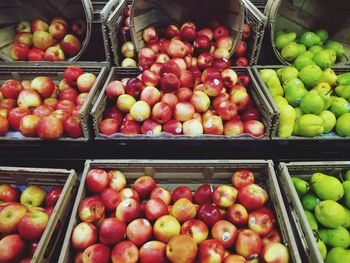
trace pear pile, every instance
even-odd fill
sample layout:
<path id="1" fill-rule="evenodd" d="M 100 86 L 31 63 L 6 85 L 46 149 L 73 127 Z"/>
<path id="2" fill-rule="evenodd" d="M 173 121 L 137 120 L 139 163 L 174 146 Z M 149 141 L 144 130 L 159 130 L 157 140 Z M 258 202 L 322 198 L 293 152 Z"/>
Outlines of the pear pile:
<path id="1" fill-rule="evenodd" d="M 283 59 L 291 63 L 299 70 L 307 65 L 318 65 L 320 68 L 325 69 L 330 67 L 338 61 L 343 61 L 346 57 L 345 50 L 343 46 L 340 42 L 329 40 L 328 31 L 321 29 L 315 32 L 307 31 L 298 37 L 296 32 L 277 32 L 275 35 L 275 46 L 279 51 Z"/>
<path id="2" fill-rule="evenodd" d="M 311 179 L 307 181 L 297 177 L 292 177 L 291 179 L 300 199 L 307 219 L 314 235 L 321 255 L 326 263 L 350 262 L 350 200 L 350 170 L 348 170 L 343 177 L 343 184 L 337 177 L 324 174 L 319 172 L 312 174 Z"/>
<path id="3" fill-rule="evenodd" d="M 267 87 L 271 95 L 275 101 L 280 112 L 277 130 L 277 136 L 281 138 L 288 138 L 292 136 L 313 137 L 317 137 L 325 134 L 336 135 L 333 132 L 342 137 L 350 137 L 350 72 L 337 75 L 330 67 L 323 70 L 317 65 L 312 64 L 302 67 L 299 71 L 296 67 L 290 66 L 283 67 L 277 70 L 271 69 L 263 69 L 259 71 L 259 75 Z"/>

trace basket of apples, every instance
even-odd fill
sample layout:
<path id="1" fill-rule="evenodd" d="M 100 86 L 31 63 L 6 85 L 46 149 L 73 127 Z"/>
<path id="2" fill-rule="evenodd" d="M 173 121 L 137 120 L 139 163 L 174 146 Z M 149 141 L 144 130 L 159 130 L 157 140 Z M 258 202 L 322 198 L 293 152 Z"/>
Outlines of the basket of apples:
<path id="1" fill-rule="evenodd" d="M 274 171 L 271 161 L 190 161 L 186 160 L 158 161 L 129 160 L 123 161 L 102 160 L 98 161 L 87 161 L 60 256 L 59 262 L 111 262 L 115 263 L 184 262 L 227 262 L 248 262 L 248 260 L 258 260 L 262 262 L 301 262 Z"/>
<path id="2" fill-rule="evenodd" d="M 78 179 L 74 170 L 33 168 L 5 167 L 0 167 L 0 262 L 34 262 L 38 263 L 49 262 L 54 262 L 62 243 L 68 221 L 68 215 L 72 208 L 72 200 L 75 196 Z"/>
<path id="3" fill-rule="evenodd" d="M 0 9 L 0 15 L 3 19 L 0 23 L 0 58 L 6 61 L 66 61 L 64 60 L 74 61 L 78 60 L 86 48 L 89 42 L 91 33 L 93 12 L 91 2 L 86 0 L 77 1 L 73 0 L 65 1 L 58 1 L 36 0 L 34 4 L 33 1 L 22 0 L 14 1 L 4 0 Z"/>
<path id="4" fill-rule="evenodd" d="M 88 124 L 92 101 L 106 75 L 106 68 L 100 65 L 79 63 L 79 65 L 71 66 L 62 65 L 50 66 L 45 65 L 35 66 L 21 66 L 17 63 L 8 63 L 0 67 L 0 72 L 1 76 L 0 85 L 0 140 L 54 140 L 58 139 L 63 140 L 89 140 L 90 133 Z"/>

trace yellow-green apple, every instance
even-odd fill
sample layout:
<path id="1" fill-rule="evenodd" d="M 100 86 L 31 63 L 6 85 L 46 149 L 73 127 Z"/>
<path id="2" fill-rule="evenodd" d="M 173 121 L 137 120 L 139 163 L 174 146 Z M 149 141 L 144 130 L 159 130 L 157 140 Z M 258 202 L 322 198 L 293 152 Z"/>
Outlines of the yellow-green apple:
<path id="1" fill-rule="evenodd" d="M 20 190 L 14 186 L 9 184 L 4 184 L 0 185 L 0 202 L 5 202 L 3 203 L 10 202 L 14 202 L 19 201 L 20 195 Z"/>
<path id="2" fill-rule="evenodd" d="M 117 244 L 114 247 L 111 253 L 111 259 L 113 263 L 126 263 L 124 262 L 133 263 L 137 263 L 139 258 L 139 253 L 138 249 L 134 243 L 130 241 L 122 241 Z"/>
<path id="3" fill-rule="evenodd" d="M 180 198 L 174 203 L 171 209 L 171 215 L 177 219 L 180 223 L 182 223 L 188 220 L 195 218 L 197 211 L 193 203 L 186 198 Z"/>
<path id="4" fill-rule="evenodd" d="M 125 223 L 115 218 L 112 217 L 103 219 L 100 225 L 99 230 L 99 239 L 103 244 L 110 245 L 114 245 L 123 240 L 126 233 L 126 228 L 127 230 Z"/>
<path id="5" fill-rule="evenodd" d="M 201 184 L 196 190 L 194 194 L 194 199 L 196 203 L 200 205 L 208 203 L 212 203 L 212 200 L 213 190 L 210 184 Z"/>
<path id="6" fill-rule="evenodd" d="M 209 228 L 222 218 L 221 214 L 217 206 L 216 206 L 212 204 L 205 204 L 201 206 L 200 206 L 199 210 L 197 214 L 197 218 L 204 222 Z"/>
<path id="7" fill-rule="evenodd" d="M 246 259 L 256 257 L 261 253 L 262 247 L 262 241 L 260 237 L 257 233 L 252 230 L 248 229 L 244 229 L 239 231 L 236 241 L 235 246 L 236 253 L 246 258 Z"/>
<path id="8" fill-rule="evenodd" d="M 110 261 L 110 248 L 107 246 L 103 244 L 99 243 L 95 244 L 94 244 L 85 249 L 82 256 L 82 260 L 83 262 L 100 263 L 109 263 Z"/>
<path id="9" fill-rule="evenodd" d="M 164 75 L 163 75 L 160 81 L 160 86 L 162 91 L 166 93 L 171 92 L 176 92 L 180 87 L 180 81 L 176 75 L 172 73 L 168 73 Z"/>
<path id="10" fill-rule="evenodd" d="M 134 59 L 130 58 L 124 58 L 121 63 L 121 66 L 124 67 L 137 67 L 137 63 Z"/>
<path id="11" fill-rule="evenodd" d="M 232 254 L 225 258 L 224 263 L 248 263 L 248 262 L 245 258 L 241 256 L 236 254 Z"/>
<path id="12" fill-rule="evenodd" d="M 133 120 L 140 122 L 142 122 L 150 118 L 151 112 L 151 107 L 144 101 L 138 101 L 132 105 L 130 109 L 130 114 Z"/>
<path id="13" fill-rule="evenodd" d="M 268 213 L 264 212 L 264 210 L 255 210 L 249 214 L 248 221 L 248 227 L 252 230 L 259 234 L 262 237 L 268 235 L 271 231 L 273 227 L 273 223 L 272 219 Z"/>
<path id="14" fill-rule="evenodd" d="M 59 109 L 61 110 L 56 110 L 47 117 L 51 116 L 55 117 L 63 122 L 63 123 L 67 121 L 70 116 L 72 115 L 70 111 Z M 57 105 L 61 105 L 62 104 L 58 104 L 62 101 L 60 101 Z M 74 110 L 73 108 L 69 110 Z M 69 102 L 71 103 L 70 100 Z M 41 119 L 43 119 L 42 117 Z"/>
<path id="15" fill-rule="evenodd" d="M 150 26 L 148 27 L 143 30 L 143 35 L 142 33 L 143 39 L 146 43 L 156 41 L 158 40 L 158 35 L 155 28 L 156 27 Z"/>
<path id="16" fill-rule="evenodd" d="M 170 190 L 157 186 L 152 191 L 150 195 L 150 199 L 159 199 L 163 201 L 166 205 L 169 205 L 171 201 L 171 194 Z"/>
<path id="17" fill-rule="evenodd" d="M 176 36 L 180 36 L 180 31 L 178 27 L 176 25 L 172 24 L 170 25 L 168 25 L 164 32 L 164 34 L 167 39 L 171 39 Z"/>
<path id="18" fill-rule="evenodd" d="M 44 59 L 44 53 L 45 55 L 44 51 L 38 48 L 34 48 L 30 49 L 27 56 L 29 61 L 43 61 Z"/>
<path id="19" fill-rule="evenodd" d="M 233 205 L 236 201 L 238 192 L 237 189 L 231 186 L 227 185 L 220 185 L 216 187 L 215 187 L 213 191 L 213 200 L 216 205 L 221 208 L 228 208 Z"/>
<path id="20" fill-rule="evenodd" d="M 119 192 L 111 188 L 106 188 L 100 193 L 99 198 L 101 199 L 105 206 L 107 210 L 112 211 L 114 211 L 119 203 L 120 203 L 121 199 L 119 195 Z"/>
<path id="21" fill-rule="evenodd" d="M 255 137 L 260 137 L 264 135 L 265 133 L 265 128 L 263 123 L 259 121 L 255 120 L 251 120 L 244 122 L 244 132 L 250 134 Z"/>
<path id="22" fill-rule="evenodd" d="M 106 93 L 108 98 L 110 99 L 114 99 L 118 97 L 123 94 L 125 94 L 125 87 L 121 81 L 116 80 L 109 83 L 106 88 Z"/>
<path id="23" fill-rule="evenodd" d="M 22 204 L 28 207 L 29 208 L 42 206 L 45 200 L 46 194 L 46 193 L 42 187 L 38 186 L 28 186 L 22 193 L 20 199 L 21 204 Z"/>
<path id="24" fill-rule="evenodd" d="M 249 211 L 255 210 L 259 208 L 262 208 L 266 202 L 268 198 L 268 195 L 266 191 L 258 185 L 256 184 L 250 184 L 243 187 L 238 190 L 238 202 L 240 203 Z"/>
<path id="25" fill-rule="evenodd" d="M 174 203 L 178 200 L 182 198 L 185 198 L 192 202 L 192 192 L 190 188 L 186 186 L 178 186 L 178 187 L 174 189 L 171 195 L 171 199 L 172 203 Z"/>
<path id="26" fill-rule="evenodd" d="M 217 240 L 213 239 L 207 239 L 200 243 L 199 248 L 199 259 L 201 263 L 219 263 L 224 261 L 225 249 Z"/>
<path id="27" fill-rule="evenodd" d="M 240 204 L 233 204 L 226 212 L 226 219 L 232 223 L 237 226 L 242 226 L 247 224 L 248 220 L 248 213 L 244 206 L 243 206 Z"/>
<path id="28" fill-rule="evenodd" d="M 222 135 L 223 133 L 224 128 L 222 118 L 218 116 L 213 115 L 205 119 L 203 122 L 204 134 Z"/>
<path id="29" fill-rule="evenodd" d="M 209 232 L 208 228 L 204 222 L 200 220 L 196 219 L 191 219 L 187 221 L 181 226 L 181 234 L 183 235 L 187 235 L 193 238 L 196 243 L 199 244 L 203 241 L 207 239 Z"/>
<path id="30" fill-rule="evenodd" d="M 221 220 L 217 222 L 212 226 L 211 233 L 212 237 L 218 241 L 224 248 L 228 248 L 232 247 L 237 238 L 238 230 L 236 226 L 230 222 L 225 220 Z"/>
<path id="31" fill-rule="evenodd" d="M 195 38 L 194 46 L 197 51 L 203 51 L 201 52 L 207 51 L 209 50 L 212 44 L 210 39 L 205 35 L 200 35 L 202 36 L 197 36 L 196 40 Z"/>
<path id="32" fill-rule="evenodd" d="M 0 262 L 19 262 L 21 258 L 25 255 L 26 245 L 24 241 L 20 236 L 16 234 L 12 234 L 4 237 L 0 240 L 0 252 L 1 250 L 0 257 Z"/>
<path id="33" fill-rule="evenodd" d="M 231 89 L 237 82 L 237 76 L 236 72 L 232 69 L 226 69 L 221 72 L 221 76 L 223 80 L 224 84 L 226 88 Z"/>
<path id="34" fill-rule="evenodd" d="M 193 95 L 192 89 L 191 89 L 187 87 L 182 87 L 177 90 L 176 95 L 177 96 L 179 101 L 182 102 L 189 102 L 190 100 Z"/>
<path id="35" fill-rule="evenodd" d="M 49 47 L 45 50 L 44 55 L 45 60 L 50 61 L 64 61 L 65 59 L 65 55 L 61 48 L 58 46 L 52 46 L 50 47 Z"/>
<path id="36" fill-rule="evenodd" d="M 187 66 L 185 61 L 184 58 L 173 58 L 170 60 L 174 62 L 179 66 L 181 73 L 186 70 Z M 180 76 L 179 77 L 180 79 Z"/>
<path id="37" fill-rule="evenodd" d="M 210 103 L 210 99 L 207 94 L 201 91 L 195 91 L 192 96 L 190 101 L 193 105 L 196 112 L 201 113 L 205 112 L 209 109 Z"/>
<path id="38" fill-rule="evenodd" d="M 139 255 L 140 263 L 155 263 L 153 262 L 161 263 L 165 263 L 166 261 L 166 244 L 163 243 L 158 241 L 150 241 L 146 243 L 140 248 Z"/>
<path id="39" fill-rule="evenodd" d="M 57 98 L 47 98 L 45 99 L 43 104 L 50 107 L 54 109 L 57 107 L 58 102 L 59 102 Z"/>
<path id="40" fill-rule="evenodd" d="M 60 43 L 60 46 L 61 48 L 67 56 L 72 57 L 78 54 L 81 49 L 81 43 L 79 39 L 73 35 L 71 34 L 67 34 Z"/>
<path id="41" fill-rule="evenodd" d="M 130 95 L 136 98 L 139 98 L 145 86 L 145 85 L 142 80 L 141 80 L 138 78 L 131 78 L 127 80 L 125 86 L 125 92 Z"/>
<path id="42" fill-rule="evenodd" d="M 49 33 L 56 39 L 58 40 L 62 40 L 67 33 L 68 27 L 67 29 L 67 25 L 56 20 L 51 23 L 48 29 Z"/>
<path id="43" fill-rule="evenodd" d="M 67 82 L 68 85 L 72 85 L 73 86 L 77 85 L 77 81 L 78 77 L 84 73 L 83 69 L 82 69 L 78 66 L 69 66 L 65 69 L 64 74 L 64 78 Z"/>
<path id="44" fill-rule="evenodd" d="M 26 32 L 30 33 L 31 31 L 31 23 L 28 21 L 20 21 L 16 27 L 16 33 Z"/>
<path id="45" fill-rule="evenodd" d="M 126 179 L 124 175 L 121 171 L 115 170 L 110 170 L 109 172 L 108 170 L 109 183 L 108 187 L 109 187 L 117 191 L 120 191 L 125 187 L 126 183 Z"/>
<path id="46" fill-rule="evenodd" d="M 77 106 L 82 105 L 83 105 L 88 97 L 89 94 L 86 92 L 84 93 L 80 93 L 77 97 L 75 102 Z"/>
<path id="47" fill-rule="evenodd" d="M 10 55 L 13 60 L 21 60 L 19 61 L 27 60 L 28 54 L 29 50 L 30 51 L 29 47 L 25 44 L 18 42 L 16 42 L 11 45 Z"/>
<path id="48" fill-rule="evenodd" d="M 141 213 L 141 206 L 139 202 L 133 199 L 129 198 L 123 200 L 118 204 L 115 214 L 117 219 L 122 221 L 128 223 L 135 219 L 139 217 Z"/>
<path id="49" fill-rule="evenodd" d="M 27 45 L 29 47 L 33 46 L 32 45 L 32 34 L 27 32 L 21 32 L 23 33 L 18 33 L 15 38 L 15 42 L 17 42 Z"/>
<path id="50" fill-rule="evenodd" d="M 16 107 L 16 108 L 10 110 L 8 117 L 8 120 L 12 129 L 17 131 L 18 129 L 19 131 L 20 122 L 22 118 L 32 113 L 31 112 L 29 109 L 25 108 Z"/>
<path id="51" fill-rule="evenodd" d="M 18 203 L 12 202 L 11 202 L 6 205 L 0 210 L 0 232 L 5 234 L 16 233 L 17 231 L 18 225 L 22 218 L 24 217 L 28 210 L 27 209 L 24 205 Z"/>
<path id="52" fill-rule="evenodd" d="M 170 215 L 165 215 L 157 219 L 153 227 L 153 234 L 155 238 L 159 241 L 166 243 L 172 238 L 172 237 L 177 236 L 180 234 L 181 226 L 180 224 L 176 218 Z"/>
<path id="53" fill-rule="evenodd" d="M 139 202 L 140 202 L 140 197 L 138 193 L 133 189 L 129 188 L 125 188 L 120 191 L 120 196 L 122 200 L 129 198 L 131 198 Z"/>
<path id="54" fill-rule="evenodd" d="M 178 103 L 178 99 L 176 95 L 172 93 L 164 93 L 161 99 L 161 102 L 167 103 L 171 108 L 174 108 Z"/>
<path id="55" fill-rule="evenodd" d="M 109 181 L 109 177 L 106 171 L 101 169 L 91 169 L 86 176 L 86 180 L 85 183 L 88 190 L 89 191 L 94 194 L 98 194 L 108 187 Z"/>
<path id="56" fill-rule="evenodd" d="M 141 198 L 144 198 L 149 197 L 149 196 L 152 191 L 156 186 L 156 182 L 153 177 L 149 176 L 141 176 L 135 181 L 133 185 L 133 189 L 138 193 Z"/>
<path id="57" fill-rule="evenodd" d="M 171 238 L 167 244 L 166 249 L 166 253 L 167 259 L 171 262 L 178 262 L 187 263 L 194 262 L 196 258 L 198 249 L 197 245 L 193 238 L 187 235 L 179 235 Z"/>
<path id="58" fill-rule="evenodd" d="M 184 122 L 189 120 L 192 119 L 193 116 L 195 112 L 194 106 L 191 103 L 187 102 L 178 102 L 180 103 L 176 104 L 174 111 L 174 116 L 176 120 Z"/>
<path id="59" fill-rule="evenodd" d="M 216 109 L 220 117 L 224 120 L 231 120 L 237 116 L 237 112 L 238 108 L 237 107 L 233 102 L 229 101 L 223 101 L 218 105 Z"/>
<path id="60" fill-rule="evenodd" d="M 143 218 L 138 218 L 129 223 L 127 227 L 126 234 L 127 238 L 131 241 L 136 245 L 140 247 L 140 246 L 152 239 L 152 226 L 149 221 Z"/>
<path id="61" fill-rule="evenodd" d="M 119 96 L 117 100 L 117 105 L 118 109 L 124 112 L 129 112 L 131 108 L 136 102 L 135 98 L 130 95 L 126 94 L 123 94 Z"/>
<path id="62" fill-rule="evenodd" d="M 190 43 L 191 43 L 195 40 L 197 36 L 196 27 L 194 26 L 182 25 L 181 28 L 180 32 L 181 38 L 182 39 Z"/>
<path id="63" fill-rule="evenodd" d="M 224 48 L 220 47 L 222 48 L 219 48 L 215 49 L 215 50 L 213 54 L 214 58 L 217 59 L 223 59 L 228 60 L 230 58 L 230 54 L 228 50 Z"/>
<path id="64" fill-rule="evenodd" d="M 121 49 L 121 53 L 122 53 L 124 57 L 128 58 L 132 58 L 135 57 L 135 48 L 133 42 L 127 41 L 129 42 L 126 42 L 122 45 Z"/>
<path id="65" fill-rule="evenodd" d="M 32 114 L 26 116 L 21 119 L 20 124 L 19 130 L 23 136 L 29 137 L 33 137 L 37 136 L 37 127 L 40 120 L 40 117 Z"/>
<path id="66" fill-rule="evenodd" d="M 241 111 L 245 111 L 251 102 L 250 96 L 249 95 L 246 90 L 240 89 L 233 89 L 231 93 L 231 102 L 232 102 L 236 105 L 238 110 Z"/>
<path id="67" fill-rule="evenodd" d="M 73 20 L 71 27 L 71 31 L 80 38 L 84 37 L 84 36 L 86 33 L 87 28 L 86 21 L 85 19 L 80 18 L 78 19 Z"/>
<path id="68" fill-rule="evenodd" d="M 25 215 L 20 221 L 18 225 L 18 231 L 21 236 L 22 237 L 26 240 L 32 241 L 38 241 L 41 237 L 44 231 L 49 220 L 49 216 L 44 212 L 38 211 L 31 211 L 25 214 Z"/>
<path id="69" fill-rule="evenodd" d="M 216 44 L 218 48 L 222 48 L 227 50 L 230 51 L 232 49 L 233 45 L 233 41 L 231 37 L 229 36 L 222 36 L 217 39 Z"/>
<path id="70" fill-rule="evenodd" d="M 203 70 L 207 68 L 212 67 L 214 60 L 214 56 L 212 54 L 205 52 L 204 52 L 200 54 L 197 59 L 197 65 L 199 68 L 199 69 Z"/>
<path id="71" fill-rule="evenodd" d="M 182 133 L 182 123 L 174 119 L 171 119 L 163 125 L 163 131 L 174 135 L 178 135 Z"/>
<path id="72" fill-rule="evenodd" d="M 31 88 L 34 89 L 40 93 L 40 94 L 43 98 L 47 98 L 51 96 L 55 89 L 55 85 L 52 79 L 48 77 L 44 76 L 40 76 L 35 78 L 34 78 L 31 83 Z"/>
<path id="73" fill-rule="evenodd" d="M 164 64 L 165 62 L 170 60 L 170 58 L 167 54 L 163 53 L 159 53 L 161 54 L 158 54 L 155 60 L 156 63 L 159 63 Z"/>
<path id="74" fill-rule="evenodd" d="M 161 95 L 160 91 L 156 88 L 152 86 L 147 86 L 142 90 L 140 98 L 142 99 L 140 100 L 147 102 L 149 106 L 153 107 L 156 103 L 160 101 L 161 97 Z"/>
<path id="75" fill-rule="evenodd" d="M 31 24 L 31 32 L 33 33 L 37 31 L 45 31 L 47 32 L 49 28 L 49 25 L 45 22 L 44 21 L 39 19 L 35 19 Z"/>
<path id="76" fill-rule="evenodd" d="M 9 115 L 9 111 L 10 112 L 8 109 L 4 108 L 0 108 L 0 115 L 6 118 L 7 119 Z"/>
<path id="77" fill-rule="evenodd" d="M 181 40 L 173 39 L 170 42 L 168 47 L 167 48 L 167 54 L 171 57 L 173 58 L 176 57 L 182 58 L 183 57 L 186 55 L 186 48 L 185 44 Z"/>
<path id="78" fill-rule="evenodd" d="M 33 46 L 42 50 L 45 50 L 50 47 L 54 45 L 54 40 L 53 36 L 50 33 L 40 30 L 33 32 Z"/>
<path id="79" fill-rule="evenodd" d="M 2 115 L 0 115 L 0 136 L 3 136 L 8 132 L 9 128 L 9 123 L 7 119 L 7 118 Z"/>
<path id="80" fill-rule="evenodd" d="M 152 110 L 152 119 L 157 122 L 161 124 L 165 123 L 171 119 L 173 112 L 172 108 L 166 103 L 164 102 L 159 102 L 155 104 Z"/>
<path id="81" fill-rule="evenodd" d="M 80 223 L 74 227 L 72 234 L 71 241 L 73 247 L 77 250 L 83 250 L 96 242 L 98 238 L 98 231 L 96 227 L 93 224 L 85 222 Z"/>
<path id="82" fill-rule="evenodd" d="M 93 197 L 87 197 L 81 201 L 78 210 L 79 217 L 82 221 L 90 223 L 94 223 L 96 222 L 104 215 L 105 211 L 105 207 L 102 201 L 96 196 L 91 196 Z"/>
<path id="83" fill-rule="evenodd" d="M 283 244 L 279 243 L 271 243 L 264 245 L 264 246 L 261 252 L 261 257 L 263 258 L 264 262 L 268 262 L 285 263 L 289 262 L 289 254 L 288 250 Z"/>
<path id="84" fill-rule="evenodd" d="M 237 119 L 227 121 L 224 125 L 224 134 L 228 136 L 237 136 L 243 133 L 244 131 L 243 123 L 241 120 Z"/>
<path id="85" fill-rule="evenodd" d="M 254 183 L 254 176 L 251 170 L 245 169 L 240 169 L 233 173 L 231 181 L 232 181 L 232 185 L 236 188 L 239 189 L 247 185 Z"/>
<path id="86" fill-rule="evenodd" d="M 158 198 L 155 198 L 148 200 L 145 205 L 144 210 L 145 216 L 148 220 L 153 221 L 157 220 L 159 218 L 164 215 L 167 215 L 168 213 L 168 209 L 167 205 L 160 199 Z"/>
<path id="87" fill-rule="evenodd" d="M 77 82 L 77 86 L 80 92 L 89 92 L 91 89 L 96 79 L 96 75 L 92 73 L 84 73 L 78 77 Z"/>

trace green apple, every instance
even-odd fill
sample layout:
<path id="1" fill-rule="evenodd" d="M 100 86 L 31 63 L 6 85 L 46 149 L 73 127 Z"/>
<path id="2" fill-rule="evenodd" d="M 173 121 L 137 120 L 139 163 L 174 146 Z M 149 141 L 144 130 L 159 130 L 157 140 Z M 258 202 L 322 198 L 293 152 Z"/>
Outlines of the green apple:
<path id="1" fill-rule="evenodd" d="M 38 186 L 30 186 L 24 190 L 21 195 L 20 200 L 21 204 L 22 204 L 30 208 L 33 207 L 37 207 L 42 206 L 45 200 L 46 194 L 46 193 L 43 188 L 42 188 Z"/>

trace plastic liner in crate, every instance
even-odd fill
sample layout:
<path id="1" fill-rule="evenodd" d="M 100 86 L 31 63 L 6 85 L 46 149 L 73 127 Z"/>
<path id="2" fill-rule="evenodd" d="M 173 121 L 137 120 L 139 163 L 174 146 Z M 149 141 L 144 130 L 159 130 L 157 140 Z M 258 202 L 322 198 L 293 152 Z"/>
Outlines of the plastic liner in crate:
<path id="1" fill-rule="evenodd" d="M 63 77 L 64 70 L 72 63 L 59 63 L 45 62 L 39 63 L 17 62 L 8 62 L 0 65 L 0 85 L 5 81 L 9 79 L 14 79 L 19 81 L 30 80 L 38 76 L 49 76 L 57 84 Z M 107 70 L 106 63 L 78 62 L 73 65 L 79 66 L 86 72 L 94 73 L 96 75 L 96 79 L 84 103 L 79 111 L 79 115 L 82 127 L 83 137 L 76 139 L 62 137 L 58 140 L 71 141 L 86 141 L 91 137 L 90 126 L 90 113 L 93 103 L 94 103 L 107 75 Z M 16 140 L 37 141 L 42 139 L 35 137 L 25 137 L 19 132 L 10 131 L 4 136 L 0 137 L 0 140 Z"/>
<path id="2" fill-rule="evenodd" d="M 170 23 L 180 24 L 187 21 L 192 21 L 198 25 L 206 26 L 210 21 L 214 19 L 218 20 L 224 24 L 230 29 L 230 33 L 233 40 L 233 47 L 229 54 L 232 55 L 235 49 L 237 44 L 241 39 L 244 16 L 243 8 L 241 0 L 219 0 L 215 1 L 207 0 L 194 0 L 190 1 L 186 0 L 157 0 L 151 1 L 139 0 L 135 0 L 132 6 L 130 21 L 131 36 L 137 51 L 144 47 L 145 43 L 142 37 L 142 33 L 144 29 L 151 25 L 158 26 L 167 25 Z"/>
<path id="3" fill-rule="evenodd" d="M 14 41 L 16 32 L 15 31 L 17 25 L 20 21 L 25 20 L 31 21 L 35 19 L 41 19 L 45 21 L 49 21 L 56 17 L 63 17 L 69 20 L 77 18 L 85 18 L 87 27 L 85 39 L 82 42 L 81 49 L 77 55 L 68 59 L 70 61 L 77 61 L 84 52 L 89 43 L 92 32 L 93 8 L 90 0 L 63 0 L 65 1 L 57 0 L 2 0 L 0 3 L 0 59 L 7 61 L 12 61 L 10 54 L 11 45 Z"/>
<path id="4" fill-rule="evenodd" d="M 181 185 L 186 185 L 193 191 L 202 184 L 206 183 L 214 185 L 223 184 L 227 184 L 231 182 L 232 172 L 238 169 L 251 169 L 255 177 L 255 181 L 266 189 L 269 195 L 269 201 L 275 211 L 283 242 L 288 247 L 290 256 L 290 262 L 302 262 L 296 246 L 296 242 L 294 238 L 278 184 L 274 170 L 272 161 L 254 160 L 250 161 L 244 160 L 163 160 L 89 160 L 85 162 L 85 167 L 74 205 L 66 235 L 59 260 L 60 263 L 65 262 L 73 262 L 74 251 L 71 245 L 71 235 L 74 228 L 79 222 L 77 213 L 80 201 L 86 196 L 85 183 L 87 173 L 92 169 L 120 170 L 125 175 L 128 184 L 132 184 L 139 176 L 146 175 L 154 177 L 158 186 L 162 186 L 172 190 Z"/>
<path id="5" fill-rule="evenodd" d="M 272 108 L 275 114 L 274 113 L 275 118 L 274 118 L 272 127 L 271 134 L 272 139 L 285 140 L 315 140 L 323 139 L 330 140 L 349 140 L 349 137 L 342 137 L 333 132 L 315 137 L 292 136 L 289 138 L 283 138 L 277 137 L 277 131 L 279 119 L 280 112 L 275 101 L 272 96 L 267 87 L 259 75 L 259 71 L 263 69 L 272 69 L 276 70 L 285 67 L 284 65 L 269 65 L 265 66 L 256 66 L 252 67 L 252 71 L 257 82 L 260 87 L 261 91 L 263 92 Z M 337 74 L 341 74 L 346 72 L 350 72 L 350 66 L 336 66 L 332 67 L 333 71 Z"/>
<path id="6" fill-rule="evenodd" d="M 46 191 L 50 190 L 54 187 L 62 187 L 63 190 L 57 202 L 43 234 L 39 242 L 31 261 L 32 263 L 55 262 L 56 260 L 57 254 L 60 250 L 62 241 L 65 235 L 69 217 L 75 197 L 78 181 L 77 173 L 73 170 L 37 168 L 9 167 L 0 167 L 0 184 L 11 184 L 22 189 L 31 185 L 42 186 Z M 58 222 L 60 222 L 61 227 L 55 231 Z"/>
<path id="7" fill-rule="evenodd" d="M 259 57 L 262 46 L 263 36 L 264 38 L 265 29 L 267 22 L 267 17 L 262 13 L 248 0 L 242 0 L 243 6 L 245 13 L 245 22 L 251 26 L 252 34 L 248 41 L 248 47 L 249 61 L 249 65 L 257 65 Z"/>
<path id="8" fill-rule="evenodd" d="M 349 18 L 350 2 L 346 0 L 302 0 L 298 1 L 282 0 L 269 0 L 267 5 L 265 11 L 269 18 L 269 25 L 272 47 L 277 58 L 284 64 L 291 64 L 283 59 L 280 53 L 275 46 L 275 32 L 286 30 L 288 32 L 295 32 L 299 35 L 306 31 L 312 31 L 324 28 L 329 31 L 330 39 L 342 43 L 345 49 L 346 56 L 349 57 L 350 53 L 350 22 Z M 337 64 L 349 64 L 348 60 L 343 61 Z"/>
<path id="9" fill-rule="evenodd" d="M 95 135 L 95 139 L 100 140 L 163 140 L 176 139 L 189 140 L 222 140 L 245 139 L 253 140 L 257 138 L 247 134 L 243 134 L 239 136 L 211 135 L 192 136 L 180 135 L 173 135 L 166 133 L 162 133 L 161 136 L 143 135 L 126 135 L 119 133 L 109 136 L 102 135 L 99 131 L 99 123 L 102 119 L 103 115 L 108 103 L 106 92 L 106 88 L 109 83 L 115 80 L 120 80 L 124 78 L 135 77 L 141 73 L 138 69 L 134 69 L 117 67 L 113 67 L 109 74 L 98 98 L 92 109 L 91 113 Z M 274 112 L 265 96 L 261 91 L 249 67 L 233 67 L 237 74 L 246 74 L 250 76 L 251 80 L 251 84 L 247 89 L 254 103 L 256 104 L 257 108 L 261 114 L 261 118 L 265 128 L 265 134 L 260 139 L 269 139 L 272 126 L 272 122 L 274 118 Z"/>
<path id="10" fill-rule="evenodd" d="M 312 263 L 317 262 L 323 262 L 315 237 L 306 217 L 302 204 L 292 182 L 291 177 L 297 177 L 305 180 L 309 180 L 312 174 L 318 172 L 339 178 L 350 168 L 350 161 L 323 161 L 321 162 L 300 162 L 280 163 L 278 169 L 278 173 L 282 188 L 281 190 L 286 193 L 287 200 L 285 200 L 286 208 L 290 210 L 292 215 L 291 222 L 295 225 L 298 230 L 296 234 L 300 240 L 303 250 L 299 253 L 305 258 L 303 262 L 308 262 Z"/>

